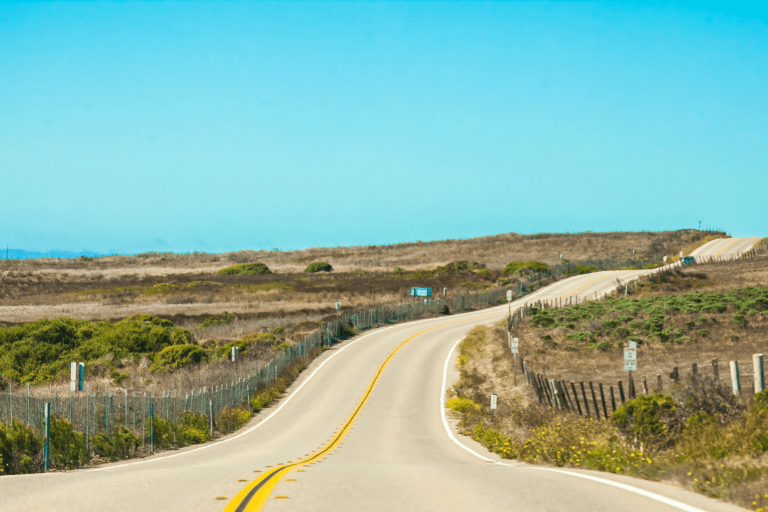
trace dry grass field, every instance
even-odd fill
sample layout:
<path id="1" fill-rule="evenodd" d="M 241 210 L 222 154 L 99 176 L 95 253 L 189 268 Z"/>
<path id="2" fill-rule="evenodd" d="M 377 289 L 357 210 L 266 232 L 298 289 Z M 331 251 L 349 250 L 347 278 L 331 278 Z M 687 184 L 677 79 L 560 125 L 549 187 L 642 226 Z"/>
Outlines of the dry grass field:
<path id="1" fill-rule="evenodd" d="M 768 340 L 768 315 L 761 313 L 746 316 L 747 324 L 737 323 L 733 319 L 740 313 L 730 304 L 724 311 L 706 312 L 664 311 L 664 328 L 680 332 L 683 342 L 643 343 L 638 347 L 638 386 L 645 375 L 651 390 L 655 389 L 657 375 L 662 375 L 664 386 L 669 386 L 669 372 L 677 365 L 681 376 L 690 375 L 695 362 L 703 375 L 712 375 L 711 360 L 718 359 L 720 375 L 728 376 L 728 361 L 735 360 L 740 362 L 742 379 L 745 389 L 752 385 L 751 355 L 766 352 Z M 551 329 L 533 326 L 526 321 L 520 325 L 517 334 L 525 358 L 536 372 L 571 381 L 592 381 L 615 385 L 618 380 L 628 378 L 623 368 L 623 351 L 618 345 L 603 349 L 569 350 L 565 348 L 579 345 L 573 340 L 575 330 L 596 334 L 595 343 L 605 342 L 617 345 L 622 343 L 624 333 L 611 332 L 605 326 L 605 321 L 620 317 L 623 313 L 608 313 L 604 315 L 598 314 L 586 324 L 576 325 L 573 330 L 560 326 Z M 636 290 L 632 284 L 629 288 L 628 299 L 662 298 L 666 296 L 694 292 L 726 292 L 749 287 L 768 287 L 768 252 L 755 258 L 726 263 L 697 265 L 681 270 L 653 275 L 640 281 Z M 645 322 L 656 313 L 638 311 L 630 321 L 627 316 L 620 324 L 630 328 L 632 322 Z"/>
<path id="2" fill-rule="evenodd" d="M 245 333 L 254 325 L 286 326 L 305 321 L 315 321 L 336 313 L 335 302 L 341 302 L 344 309 L 367 307 L 406 300 L 410 286 L 431 286 L 438 291 L 447 286 L 451 293 L 465 293 L 493 287 L 502 268 L 511 261 L 539 260 L 551 264 L 559 262 L 560 256 L 575 261 L 591 258 L 656 258 L 690 248 L 708 236 L 724 234 L 692 230 L 666 232 L 547 234 L 528 235 L 506 234 L 471 239 L 408 243 L 385 246 L 315 248 L 298 251 L 243 251 L 221 254 L 189 254 L 149 253 L 130 256 L 66 259 L 0 260 L 0 322 L 16 324 L 47 317 L 68 316 L 79 319 L 114 320 L 138 314 L 151 314 L 171 319 L 189 329 L 209 316 L 229 312 L 238 317 L 230 332 L 220 328 L 216 335 L 232 339 Z M 264 262 L 273 274 L 244 276 L 219 276 L 215 272 L 233 263 Z M 488 271 L 433 274 L 422 272 L 458 260 L 482 263 Z M 304 269 L 313 261 L 326 261 L 335 268 L 331 273 L 305 274 Z"/>

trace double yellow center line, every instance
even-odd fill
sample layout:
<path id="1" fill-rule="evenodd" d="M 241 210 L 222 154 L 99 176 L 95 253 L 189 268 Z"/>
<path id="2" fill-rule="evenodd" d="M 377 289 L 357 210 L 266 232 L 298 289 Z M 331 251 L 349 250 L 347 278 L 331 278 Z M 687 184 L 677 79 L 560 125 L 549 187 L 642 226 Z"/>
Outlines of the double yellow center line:
<path id="1" fill-rule="evenodd" d="M 332 440 L 315 453 L 297 462 L 279 466 L 265 473 L 242 489 L 229 503 L 224 512 L 253 512 L 261 510 L 279 481 L 295 468 L 318 461 L 337 447 L 349 431 L 369 398 L 384 370 L 395 354 L 404 346 L 415 338 L 427 332 L 451 325 L 487 318 L 495 315 L 488 315 L 483 317 L 457 321 L 429 328 L 414 334 L 399 345 L 390 353 L 380 366 L 365 392 L 352 413 Z"/>

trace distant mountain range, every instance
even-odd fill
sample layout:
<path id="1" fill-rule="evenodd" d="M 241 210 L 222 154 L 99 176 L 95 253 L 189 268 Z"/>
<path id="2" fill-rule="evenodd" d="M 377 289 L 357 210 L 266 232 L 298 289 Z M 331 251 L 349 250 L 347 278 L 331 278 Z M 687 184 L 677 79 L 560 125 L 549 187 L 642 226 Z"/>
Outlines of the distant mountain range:
<path id="1" fill-rule="evenodd" d="M 23 259 L 46 258 L 78 258 L 82 256 L 90 257 L 103 256 L 106 254 L 97 253 L 89 251 L 73 252 L 57 250 L 52 250 L 44 252 L 28 251 L 20 249 L 8 248 L 9 249 L 0 251 L 0 259 Z"/>

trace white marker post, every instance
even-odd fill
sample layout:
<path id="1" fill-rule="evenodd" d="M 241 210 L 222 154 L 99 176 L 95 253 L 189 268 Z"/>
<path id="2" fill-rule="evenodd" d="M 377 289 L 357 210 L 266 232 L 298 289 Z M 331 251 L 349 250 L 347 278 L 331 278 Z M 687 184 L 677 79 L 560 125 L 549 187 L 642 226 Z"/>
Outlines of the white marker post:
<path id="1" fill-rule="evenodd" d="M 629 398 L 631 399 L 634 387 L 632 377 L 632 371 L 637 371 L 637 345 L 635 341 L 630 341 L 628 346 L 624 350 L 624 368 L 628 373 L 628 388 Z"/>
<path id="2" fill-rule="evenodd" d="M 519 339 L 516 337 L 510 340 L 510 349 L 513 356 L 513 372 L 514 378 L 513 385 L 517 386 L 517 360 L 519 352 Z"/>
<path id="3" fill-rule="evenodd" d="M 491 409 L 493 414 L 495 414 L 495 411 L 497 407 L 497 396 L 496 394 L 492 394 L 491 397 Z"/>
<path id="4" fill-rule="evenodd" d="M 76 383 L 78 379 L 78 363 L 74 362 L 71 362 L 70 383 L 70 392 L 76 391 Z"/>

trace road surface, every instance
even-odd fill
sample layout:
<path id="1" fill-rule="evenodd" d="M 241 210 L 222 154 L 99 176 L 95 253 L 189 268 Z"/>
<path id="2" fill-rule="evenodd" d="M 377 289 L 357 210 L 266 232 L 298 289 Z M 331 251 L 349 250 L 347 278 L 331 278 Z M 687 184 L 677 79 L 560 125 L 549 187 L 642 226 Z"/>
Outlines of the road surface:
<path id="1" fill-rule="evenodd" d="M 671 486 L 586 470 L 563 470 L 502 460 L 467 438 L 456 434 L 444 415 L 444 390 L 455 381 L 455 345 L 473 326 L 494 324 L 507 315 L 507 305 L 475 312 L 406 323 L 373 330 L 334 347 L 315 360 L 291 387 L 284 398 L 255 417 L 246 428 L 217 442 L 86 470 L 0 477 L 0 510 L 70 511 L 117 510 L 133 511 L 156 510 L 202 511 L 239 510 L 308 511 L 412 510 L 425 511 L 511 510 L 636 511 L 733 511 L 742 509 Z M 585 275 L 559 281 L 512 304 L 514 308 L 536 300 L 590 300 L 615 288 L 617 279 L 625 282 L 649 271 L 612 271 Z M 759 239 L 713 241 L 698 250 L 697 256 L 724 256 L 744 251 Z"/>

